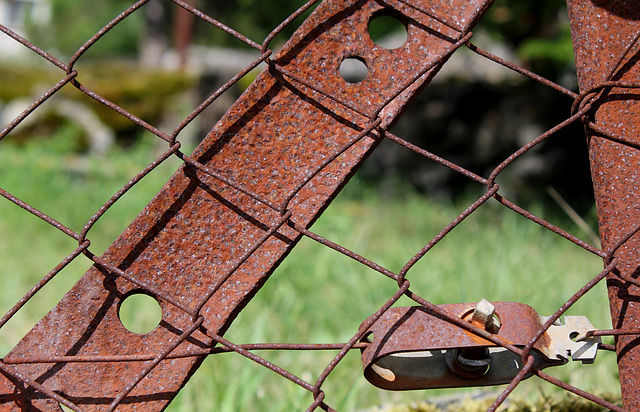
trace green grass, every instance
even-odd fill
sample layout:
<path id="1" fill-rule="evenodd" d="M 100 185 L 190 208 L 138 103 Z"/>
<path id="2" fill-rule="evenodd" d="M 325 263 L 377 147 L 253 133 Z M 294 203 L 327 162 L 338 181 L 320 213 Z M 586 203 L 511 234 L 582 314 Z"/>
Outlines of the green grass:
<path id="1" fill-rule="evenodd" d="M 500 410 L 503 412 L 556 412 L 560 411 L 583 412 L 594 412 L 603 411 L 602 407 L 587 400 L 579 397 L 563 395 L 559 396 L 547 396 L 541 395 L 535 401 L 525 400 L 507 401 Z M 462 398 L 458 401 L 448 405 L 438 406 L 428 402 L 422 402 L 405 405 L 392 406 L 372 409 L 367 412 L 482 412 L 487 410 L 491 405 L 494 400 L 487 396 L 482 399 L 476 399 L 472 397 Z M 605 395 L 603 398 L 621 407 L 620 399 L 615 398 L 611 398 Z"/>
<path id="2" fill-rule="evenodd" d="M 598 258 L 491 201 L 441 241 L 407 273 L 412 291 L 437 304 L 491 300 L 517 301 L 531 305 L 543 315 L 550 315 L 603 267 Z M 237 343 L 272 342 L 345 342 L 354 335 L 363 320 L 382 306 L 398 288 L 395 282 L 338 253 L 304 238 L 233 324 L 226 337 Z M 54 139 L 32 141 L 22 147 L 0 143 L 0 186 L 77 231 L 113 193 L 159 154 L 158 148 L 149 142 L 125 151 L 116 149 L 103 159 L 74 154 L 62 135 Z M 387 198 L 355 181 L 335 201 L 311 229 L 396 272 L 425 244 L 469 205 L 470 201 L 435 201 L 409 191 L 397 198 Z M 311 394 L 251 361 L 230 353 L 208 358 L 168 410 L 173 411 L 282 411 L 305 410 L 312 401 Z M 29 288 L 76 247 L 73 240 L 0 197 L 0 311 L 7 311 Z M 341 362 L 323 387 L 329 404 L 341 411 L 365 410 L 380 405 L 417 405 L 453 391 L 386 392 L 373 388 L 363 377 L 358 353 L 352 352 Z M 89 233 L 94 253 L 101 253 L 131 221 L 179 165 L 172 159 L 148 176 L 109 211 Z M 60 298 L 90 265 L 84 257 L 68 267 L 0 332 L 0 350 L 5 354 Z M 602 352 L 594 365 L 570 365 L 546 371 L 585 390 L 616 395 L 618 389 L 614 355 Z M 336 354 L 332 352 L 281 353 L 267 350 L 260 355 L 312 383 Z M 604 285 L 599 285 L 568 312 L 587 316 L 597 328 L 611 327 Z M 532 378 L 518 387 L 514 396 L 524 405 L 532 400 L 556 399 L 553 386 Z M 561 226 L 577 231 L 568 220 L 553 221 Z M 540 206 L 535 213 L 554 215 Z M 414 304 L 404 297 L 399 304 Z"/>

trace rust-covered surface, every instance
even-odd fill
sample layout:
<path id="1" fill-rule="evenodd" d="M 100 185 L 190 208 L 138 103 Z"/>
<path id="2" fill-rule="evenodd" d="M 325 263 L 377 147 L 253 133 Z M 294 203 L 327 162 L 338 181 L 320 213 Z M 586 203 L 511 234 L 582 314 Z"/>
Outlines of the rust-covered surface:
<path id="1" fill-rule="evenodd" d="M 617 345 L 598 344 L 596 349 L 617 350 L 625 405 L 630 410 L 640 409 L 637 378 L 639 322 L 638 293 L 639 184 L 637 66 L 640 8 L 635 2 L 619 0 L 568 0 L 580 87 L 580 95 L 471 44 L 471 28 L 491 4 L 491 0 L 327 0 L 322 2 L 275 57 L 268 45 L 285 26 L 317 4 L 310 0 L 258 44 L 180 0 L 172 3 L 256 50 L 260 56 L 199 105 L 169 135 L 79 83 L 76 62 L 110 30 L 146 5 L 148 0 L 140 0 L 91 37 L 66 64 L 0 24 L 0 32 L 23 45 L 64 72 L 62 78 L 0 132 L 0 141 L 42 104 L 65 87 L 73 87 L 164 141 L 168 149 L 105 203 L 78 233 L 1 188 L 0 195 L 78 242 L 78 246 L 0 319 L 0 328 L 69 263 L 82 255 L 96 263 L 0 363 L 0 410 L 60 411 L 60 403 L 73 410 L 163 410 L 207 355 L 230 351 L 252 359 L 312 393 L 314 399 L 307 410 L 334 411 L 324 400 L 323 382 L 351 349 L 362 349 L 365 376 L 386 389 L 411 389 L 450 386 L 471 386 L 509 382 L 489 409 L 494 412 L 523 380 L 532 375 L 616 412 L 624 409 L 540 371 L 549 361 L 555 365 L 576 342 L 560 347 L 550 336 L 558 336 L 560 320 L 567 310 L 605 277 L 609 283 L 613 329 L 579 331 L 582 338 L 616 335 Z M 473 310 L 466 304 L 436 305 L 412 291 L 407 276 L 413 266 L 465 219 L 489 202 L 495 202 L 604 259 L 606 269 L 576 287 L 551 318 L 539 318 L 533 309 L 520 303 L 494 302 L 498 321 L 479 303 Z M 567 119 L 522 146 L 484 177 L 398 137 L 388 130 L 404 109 L 460 46 L 576 100 Z M 409 259 L 397 273 L 309 230 L 310 226 L 381 139 L 386 139 L 485 187 L 484 192 Z M 396 281 L 399 289 L 372 315 L 346 344 L 236 344 L 221 337 L 239 312 L 303 235 L 329 247 Z M 586 124 L 603 250 L 598 249 L 505 198 L 500 191 L 500 174 L 523 155 L 578 120 Z M 173 155 L 184 162 L 181 168 L 103 256 L 93 255 L 88 233 L 101 216 L 142 178 Z M 191 156 L 181 152 L 180 132 L 221 94 L 261 63 L 266 67 Z M 255 354 L 259 349 L 336 350 L 340 352 L 312 384 Z M 129 332 L 118 320 L 119 303 L 135 292 L 153 296 L 162 306 L 162 322 L 147 335 Z M 406 24 L 408 36 L 405 45 L 391 51 L 374 43 L 366 32 L 370 19 L 387 14 Z M 418 382 L 410 366 L 426 360 L 425 351 L 440 357 L 441 378 Z M 356 59 L 366 64 L 367 76 L 356 84 L 341 77 L 339 68 L 344 59 Z M 420 305 L 412 308 L 394 307 L 403 296 Z M 486 366 L 488 349 L 503 365 Z M 455 366 L 445 352 L 457 354 Z M 388 384 L 403 375 L 411 378 Z"/>
<path id="2" fill-rule="evenodd" d="M 3 410 L 26 409 L 59 410 L 58 402 L 84 410 L 163 410 L 202 361 L 204 355 L 174 358 L 168 354 L 209 348 L 301 236 L 295 228 L 309 226 L 376 144 L 414 94 L 426 84 L 454 50 L 468 38 L 468 31 L 490 1 L 352 1 L 328 0 L 320 4 L 295 35 L 215 127 L 190 157 L 181 153 L 176 145 L 172 151 L 186 162 L 147 207 L 101 257 L 91 256 L 96 262 L 50 313 L 45 316 L 3 360 Z M 162 322 L 153 332 L 141 335 L 127 331 L 118 319 L 118 307 L 124 296 L 141 291 L 157 298 L 162 308 Z M 366 30 L 372 15 L 393 10 L 408 26 L 408 41 L 398 49 L 386 50 L 370 41 Z M 368 77 L 355 85 L 340 77 L 339 66 L 344 57 L 356 57 L 367 63 Z M 146 361 L 131 361 L 146 354 Z"/>
<path id="3" fill-rule="evenodd" d="M 367 339 L 371 341 L 370 345 L 362 351 L 362 360 L 365 377 L 376 386 L 386 389 L 397 390 L 498 385 L 508 383 L 516 376 L 523 366 L 520 356 L 505 349 L 499 353 L 494 353 L 492 363 L 477 376 L 457 372 L 451 365 L 447 365 L 447 352 L 458 350 L 476 350 L 487 348 L 501 348 L 497 343 L 487 340 L 444 319 L 437 317 L 420 307 L 399 307 L 390 309 L 371 328 L 367 329 Z M 534 309 L 527 305 L 513 302 L 493 302 L 500 327 L 495 329 L 494 336 L 501 341 L 519 348 L 525 347 L 542 326 L 542 319 Z M 475 304 L 447 304 L 438 306 L 452 316 L 469 321 L 469 316 L 473 312 Z M 550 342 L 548 336 L 544 335 L 535 345 L 536 351 L 545 351 Z M 545 363 L 544 356 L 536 354 L 536 367 L 548 366 L 550 362 Z M 401 373 L 394 373 L 397 368 Z"/>
<path id="4" fill-rule="evenodd" d="M 637 64 L 640 47 L 637 40 L 640 33 L 640 3 L 635 1 L 569 0 L 569 13 L 575 49 L 581 106 L 592 105 L 584 120 L 586 128 L 602 245 L 609 262 L 615 260 L 615 268 L 607 279 L 613 326 L 621 331 L 638 329 L 640 325 L 639 285 L 636 279 L 640 273 L 640 234 L 636 234 L 640 224 L 640 109 L 638 88 L 640 84 L 640 69 Z M 617 337 L 616 347 L 624 405 L 629 410 L 640 410 L 640 369 L 640 349 L 637 335 L 621 335 Z"/>

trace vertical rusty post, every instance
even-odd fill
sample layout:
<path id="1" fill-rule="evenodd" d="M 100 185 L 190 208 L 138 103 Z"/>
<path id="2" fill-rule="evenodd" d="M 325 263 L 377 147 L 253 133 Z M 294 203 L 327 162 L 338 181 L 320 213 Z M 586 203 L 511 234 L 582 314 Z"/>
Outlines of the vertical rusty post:
<path id="1" fill-rule="evenodd" d="M 613 327 L 622 331 L 640 328 L 640 290 L 637 278 L 640 273 L 640 234 L 636 233 L 640 225 L 640 94 L 638 88 L 640 77 L 638 41 L 640 33 L 640 3 L 634 1 L 612 0 L 568 0 L 579 83 L 581 94 L 575 107 L 591 104 L 591 108 L 584 120 L 587 135 L 601 240 L 609 261 L 615 258 L 615 268 L 608 276 L 607 281 Z M 616 345 L 624 406 L 628 410 L 640 410 L 640 350 L 640 338 L 636 335 L 618 335 Z"/>

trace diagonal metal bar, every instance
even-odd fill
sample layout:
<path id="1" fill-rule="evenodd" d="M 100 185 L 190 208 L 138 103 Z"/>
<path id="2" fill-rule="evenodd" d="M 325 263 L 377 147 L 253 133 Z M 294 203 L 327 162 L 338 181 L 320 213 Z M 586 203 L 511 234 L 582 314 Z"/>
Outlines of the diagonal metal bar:
<path id="1" fill-rule="evenodd" d="M 320 4 L 269 65 L 215 127 L 184 164 L 145 209 L 101 257 L 92 257 L 96 263 L 7 356 L 15 370 L 29 382 L 37 382 L 48 393 L 62 393 L 83 410 L 163 410 L 207 355 L 170 359 L 166 342 L 174 341 L 177 332 L 189 329 L 195 316 L 203 320 L 201 326 L 171 349 L 177 353 L 213 347 L 236 316 L 303 235 L 290 226 L 309 227 L 381 139 L 380 133 L 394 122 L 411 99 L 437 73 L 445 58 L 470 37 L 470 29 L 490 4 L 490 0 L 456 0 L 441 8 L 461 33 L 417 10 L 423 8 L 412 0 L 385 5 L 375 0 L 328 0 Z M 119 305 L 132 293 L 141 291 L 157 298 L 163 310 L 163 322 L 152 332 L 142 335 L 128 331 L 119 320 Z M 368 36 L 368 24 L 373 15 L 390 8 L 407 17 L 409 37 L 403 48 L 389 50 L 376 46 Z M 23 359 L 81 356 L 112 357 L 119 356 L 153 355 L 153 363 L 99 362 L 18 363 Z M 338 72 L 343 60 L 354 56 L 367 62 L 368 78 L 358 83 L 348 83 Z M 77 88 L 171 143 L 174 139 L 73 81 Z M 31 398 L 33 392 L 3 383 L 3 391 L 14 393 L 40 410 L 52 410 L 51 399 Z M 144 4 L 144 0 L 135 4 L 88 41 L 71 60 L 70 66 L 109 29 Z M 286 83 L 272 68 L 281 68 L 300 82 Z M 287 204 L 286 225 L 276 205 Z M 203 302 L 193 314 L 186 310 L 196 302 Z M 317 406 L 330 410 L 319 397 Z"/>

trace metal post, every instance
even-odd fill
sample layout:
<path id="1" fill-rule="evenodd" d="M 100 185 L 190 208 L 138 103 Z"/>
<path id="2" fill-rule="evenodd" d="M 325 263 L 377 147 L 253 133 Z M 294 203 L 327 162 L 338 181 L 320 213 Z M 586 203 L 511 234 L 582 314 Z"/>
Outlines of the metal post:
<path id="1" fill-rule="evenodd" d="M 573 108 L 592 106 L 583 120 L 586 128 L 601 240 L 609 262 L 615 259 L 615 269 L 606 277 L 613 325 L 616 336 L 616 347 L 624 407 L 628 410 L 640 410 L 640 371 L 637 367 L 640 363 L 640 338 L 636 335 L 623 335 L 624 331 L 640 328 L 640 283 L 637 279 L 640 274 L 640 233 L 637 233 L 640 223 L 640 95 L 640 69 L 637 64 L 638 56 L 638 38 L 640 34 L 640 3 L 632 1 L 604 0 L 568 0 L 569 12 L 576 59 L 580 96 Z"/>

